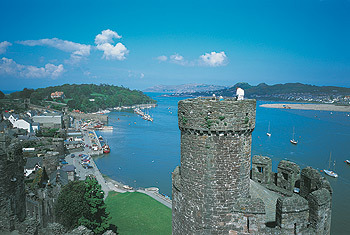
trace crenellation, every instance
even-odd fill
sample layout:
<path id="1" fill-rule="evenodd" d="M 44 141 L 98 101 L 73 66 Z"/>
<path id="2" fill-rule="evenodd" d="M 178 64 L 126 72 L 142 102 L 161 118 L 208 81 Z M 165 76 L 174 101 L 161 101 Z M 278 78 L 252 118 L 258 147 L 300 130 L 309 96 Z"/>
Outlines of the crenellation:
<path id="1" fill-rule="evenodd" d="M 284 160 L 279 163 L 277 173 L 272 172 L 272 160 L 265 156 L 254 156 L 251 162 L 251 153 L 252 133 L 255 127 L 255 100 L 238 100 L 232 99 L 218 100 L 214 98 L 198 98 L 180 101 L 178 112 L 179 128 L 181 132 L 181 167 L 176 167 L 172 175 L 173 183 L 173 234 L 320 234 L 330 234 L 331 208 L 331 200 L 332 190 L 328 181 L 312 168 L 308 167 L 300 171 L 300 167 L 293 162 Z M 251 180 L 258 182 L 251 185 Z"/>

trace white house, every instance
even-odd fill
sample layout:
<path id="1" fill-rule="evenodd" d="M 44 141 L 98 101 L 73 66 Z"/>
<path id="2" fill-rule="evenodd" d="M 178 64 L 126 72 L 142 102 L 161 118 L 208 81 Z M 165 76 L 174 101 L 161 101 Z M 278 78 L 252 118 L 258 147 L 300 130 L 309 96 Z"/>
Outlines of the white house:
<path id="1" fill-rule="evenodd" d="M 33 130 L 32 125 L 32 121 L 28 119 L 20 119 L 16 120 L 13 124 L 14 129 L 15 128 L 24 129 L 28 132 L 26 133 L 31 133 Z"/>
<path id="2" fill-rule="evenodd" d="M 24 168 L 24 175 L 27 177 L 34 172 L 41 168 L 42 168 L 43 162 L 42 157 L 29 157 L 31 158 L 27 158 L 26 164 Z"/>
<path id="3" fill-rule="evenodd" d="M 36 132 L 40 130 L 40 123 L 36 122 L 33 122 L 32 124 L 32 128 L 34 132 Z"/>
<path id="4" fill-rule="evenodd" d="M 9 120 L 11 123 L 13 125 L 15 121 L 19 119 L 19 116 L 16 114 L 6 113 L 3 115 L 3 119 L 5 120 Z"/>

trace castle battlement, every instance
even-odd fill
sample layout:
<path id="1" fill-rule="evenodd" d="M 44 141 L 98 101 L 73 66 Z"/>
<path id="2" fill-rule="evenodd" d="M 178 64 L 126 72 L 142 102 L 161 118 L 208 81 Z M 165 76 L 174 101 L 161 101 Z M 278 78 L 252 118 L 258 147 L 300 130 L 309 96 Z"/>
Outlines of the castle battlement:
<path id="1" fill-rule="evenodd" d="M 252 131 L 255 127 L 255 117 L 256 101 L 250 99 L 238 101 L 232 98 L 232 99 L 227 98 L 221 101 L 217 99 L 207 98 L 197 98 L 193 99 L 190 99 L 179 101 L 178 106 L 178 122 L 180 130 L 185 130 L 187 129 L 209 134 L 222 134 L 226 132 L 231 132 Z"/>
<path id="2" fill-rule="evenodd" d="M 319 234 L 330 234 L 331 208 L 331 198 L 332 190 L 328 181 L 315 170 L 309 167 L 300 171 L 300 167 L 295 163 L 283 160 L 279 164 L 277 173 L 272 172 L 272 162 L 270 158 L 263 156 L 254 156 L 251 161 L 251 153 L 252 133 L 255 127 L 256 100 L 237 100 L 232 98 L 221 100 L 213 98 L 198 98 L 179 101 L 178 106 L 178 123 L 181 134 L 181 166 L 176 167 L 172 175 L 173 187 L 172 211 L 173 215 L 173 234 Z"/>

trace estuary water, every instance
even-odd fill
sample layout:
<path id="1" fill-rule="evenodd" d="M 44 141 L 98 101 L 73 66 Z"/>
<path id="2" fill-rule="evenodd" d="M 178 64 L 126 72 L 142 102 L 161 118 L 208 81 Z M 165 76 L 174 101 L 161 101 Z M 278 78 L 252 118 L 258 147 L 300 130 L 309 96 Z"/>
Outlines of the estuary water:
<path id="1" fill-rule="evenodd" d="M 257 101 L 256 126 L 253 134 L 252 155 L 262 155 L 271 157 L 273 161 L 273 171 L 277 171 L 278 162 L 284 159 L 293 161 L 302 167 L 310 166 L 319 170 L 328 169 L 330 153 L 332 153 L 332 161 L 336 161 L 335 170 L 340 177 L 336 179 L 326 176 L 333 188 L 332 226 L 331 230 L 332 234 L 350 234 L 350 228 L 349 224 L 350 218 L 350 166 L 343 161 L 350 158 L 350 113 L 325 111 L 291 110 L 262 108 L 258 105 L 268 102 Z M 163 97 L 155 93 L 147 93 L 159 102 L 157 107 L 146 111 L 154 118 L 153 123 L 142 119 L 131 111 L 127 112 L 109 112 L 109 124 L 114 127 L 113 132 L 98 132 L 98 135 L 102 135 L 108 142 L 111 148 L 111 152 L 96 159 L 96 163 L 102 173 L 118 181 L 134 187 L 149 187 L 154 186 L 159 188 L 161 193 L 171 196 L 171 173 L 180 162 L 180 133 L 177 122 L 177 102 L 186 98 L 172 97 Z M 297 145 L 293 145 L 289 142 L 293 134 L 293 127 L 295 131 L 295 139 L 299 141 Z M 270 122 L 270 138 L 266 134 Z"/>

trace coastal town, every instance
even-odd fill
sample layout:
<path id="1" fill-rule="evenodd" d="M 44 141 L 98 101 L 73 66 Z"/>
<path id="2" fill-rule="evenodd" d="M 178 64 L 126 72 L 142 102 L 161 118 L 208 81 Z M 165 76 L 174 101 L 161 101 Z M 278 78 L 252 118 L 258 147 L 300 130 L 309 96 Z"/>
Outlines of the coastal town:
<path id="1" fill-rule="evenodd" d="M 55 223 L 55 204 L 63 188 L 71 182 L 85 181 L 91 179 L 96 180 L 103 193 L 104 201 L 110 192 L 124 193 L 131 192 L 137 192 L 147 195 L 171 209 L 171 201 L 169 197 L 160 193 L 158 188 L 154 187 L 148 188 L 135 188 L 116 181 L 102 174 L 94 161 L 94 157 L 109 154 L 112 150 L 108 144 L 108 140 L 103 137 L 103 133 L 113 131 L 113 126 L 109 126 L 107 113 L 111 110 L 103 110 L 93 113 L 84 113 L 76 110 L 70 111 L 65 107 L 60 110 L 33 105 L 25 99 L 19 109 L 15 110 L 5 110 L 1 113 L 0 122 L 0 147 L 1 152 L 0 167 L 2 174 L 0 184 L 5 186 L 0 188 L 0 198 L 4 199 L 0 202 L 0 209 L 7 212 L 0 217 L 0 223 L 9 220 L 0 227 L 0 231 L 7 228 L 11 231 L 11 226 L 21 233 L 30 234 L 36 234 L 36 231 L 43 231 Z M 117 107 L 112 110 L 142 110 L 156 105 L 141 105 Z M 17 208 L 17 212 L 20 219 L 13 220 L 8 218 L 13 212 L 6 207 L 7 201 Z M 16 172 L 11 169 L 12 164 L 18 164 Z M 9 177 L 15 186 L 6 184 Z M 50 94 L 54 96 L 61 95 L 61 91 Z M 143 119 L 150 121 L 150 117 L 144 114 Z M 108 230 L 106 234 L 115 234 L 116 231 Z M 8 157 L 11 151 L 15 151 L 15 156 Z M 28 231 L 32 229 L 33 233 Z"/>

